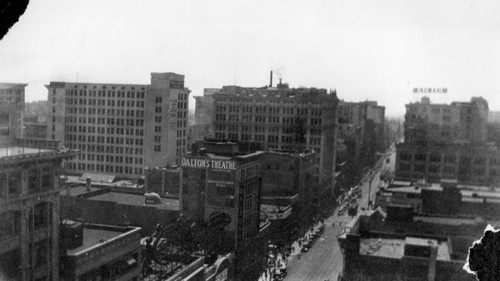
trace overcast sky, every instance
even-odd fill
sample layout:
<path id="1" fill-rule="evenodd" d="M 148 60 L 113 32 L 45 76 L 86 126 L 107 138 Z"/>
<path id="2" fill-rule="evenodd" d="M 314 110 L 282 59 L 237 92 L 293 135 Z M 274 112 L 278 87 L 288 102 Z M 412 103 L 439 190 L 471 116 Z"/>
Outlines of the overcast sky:
<path id="1" fill-rule="evenodd" d="M 468 101 L 471 96 L 482 96 L 488 100 L 492 110 L 500 110 L 500 34 L 500 1 L 436 0 L 405 1 L 401 0 L 366 1 L 255 1 L 178 0 L 106 1 L 31 0 L 25 13 L 0 43 L 0 81 L 29 83 L 26 92 L 26 101 L 46 99 L 47 92 L 43 85 L 53 81 L 149 84 L 151 72 L 174 72 L 186 75 L 185 85 L 192 90 L 192 95 L 201 95 L 204 88 L 220 87 L 233 84 L 252 87 L 263 86 L 269 84 L 269 71 L 275 69 L 292 88 L 300 86 L 337 89 L 338 97 L 347 101 L 375 100 L 386 107 L 386 115 L 403 115 L 405 110 L 404 104 L 419 99 L 422 95 L 412 94 L 414 87 L 446 87 L 448 94 L 430 94 L 432 102 Z"/>

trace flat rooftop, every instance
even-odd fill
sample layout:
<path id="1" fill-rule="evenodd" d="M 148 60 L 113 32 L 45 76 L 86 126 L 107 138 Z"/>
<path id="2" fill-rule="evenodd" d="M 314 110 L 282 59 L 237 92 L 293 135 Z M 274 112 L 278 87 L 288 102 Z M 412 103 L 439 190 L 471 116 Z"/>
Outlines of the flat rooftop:
<path id="1" fill-rule="evenodd" d="M 92 200 L 103 201 L 114 202 L 125 205 L 144 206 L 170 210 L 179 210 L 179 202 L 177 199 L 165 198 L 161 198 L 161 204 L 145 204 L 145 199 L 144 195 L 110 191 L 105 193 L 89 197 L 86 199 Z"/>
<path id="2" fill-rule="evenodd" d="M 137 184 L 130 180 L 118 180 L 116 181 L 111 182 L 103 181 L 91 181 L 91 185 L 95 186 L 104 187 L 121 187 L 136 188 Z M 79 176 L 67 176 L 67 183 L 74 184 L 79 184 L 83 186 L 85 186 L 86 182 L 86 179 Z"/>
<path id="3" fill-rule="evenodd" d="M 360 254 L 387 258 L 402 259 L 404 256 L 404 250 L 406 243 L 406 239 L 395 239 L 373 238 L 366 239 L 361 239 L 360 244 Z M 437 261 L 451 261 L 450 252 L 448 242 L 444 241 L 437 241 Z M 425 242 L 430 239 L 416 238 L 411 238 L 412 245 L 414 245 L 415 240 L 421 240 Z"/>
<path id="4" fill-rule="evenodd" d="M 53 152 L 55 152 L 55 150 L 44 149 L 30 148 L 20 147 L 14 146 L 16 147 L 0 148 L 0 158 L 12 156 L 30 155 L 34 155 L 42 153 Z"/>
<path id="5" fill-rule="evenodd" d="M 89 228 L 85 226 L 83 230 L 83 242 L 82 246 L 75 248 L 76 249 L 67 250 L 67 255 L 78 255 L 79 253 L 91 248 L 97 245 L 104 243 L 109 240 L 117 237 L 124 233 L 124 232 L 94 228 Z"/>
<path id="6" fill-rule="evenodd" d="M 79 186 L 71 187 L 69 189 L 69 193 L 68 195 L 68 190 L 66 189 L 61 190 L 60 194 L 61 196 L 65 196 L 69 195 L 72 196 L 76 196 L 74 197 L 84 194 L 89 193 L 89 192 L 86 187 L 87 186 L 80 185 Z M 90 187 L 90 192 L 101 190 L 101 188 Z"/>

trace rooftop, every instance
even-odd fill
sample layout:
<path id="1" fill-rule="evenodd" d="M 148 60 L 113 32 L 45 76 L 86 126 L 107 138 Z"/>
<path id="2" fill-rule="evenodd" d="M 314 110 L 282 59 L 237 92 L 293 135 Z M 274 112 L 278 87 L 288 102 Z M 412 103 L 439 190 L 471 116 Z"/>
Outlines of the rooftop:
<path id="1" fill-rule="evenodd" d="M 27 148 L 23 147 L 7 147 L 5 148 L 0 148 L 0 158 L 11 156 L 27 155 L 32 154 L 37 154 L 50 152 L 54 152 L 54 150 L 44 149 Z"/>
<path id="2" fill-rule="evenodd" d="M 101 246 L 104 246 L 104 244 L 111 242 L 119 238 L 130 235 L 134 233 L 140 232 L 141 228 L 137 227 L 129 227 L 113 226 L 93 224 L 84 224 L 83 229 L 83 242 L 81 246 L 73 249 L 67 250 L 67 254 L 72 256 L 76 256 L 84 254 L 86 252 Z M 141 240 L 137 240 L 138 247 Z"/>
<path id="3" fill-rule="evenodd" d="M 0 83 L 0 89 L 4 89 L 19 88 L 23 88 L 27 86 L 29 84 L 19 83 Z"/>
<path id="4" fill-rule="evenodd" d="M 402 259 L 404 257 L 404 253 L 405 245 L 409 243 L 410 244 L 415 245 L 415 243 L 428 245 L 429 239 L 419 238 L 413 238 L 409 237 L 405 239 L 399 239 L 369 238 L 360 240 L 360 255 L 366 255 L 382 257 L 398 259 Z M 444 241 L 430 240 L 437 244 L 437 260 L 442 261 L 450 261 L 450 252 L 448 242 Z"/>
<path id="5" fill-rule="evenodd" d="M 116 238 L 124 232 L 112 231 L 114 230 L 98 229 L 84 227 L 83 232 L 83 242 L 82 246 L 69 250 L 67 250 L 68 255 L 76 255 L 83 251 L 91 248 L 96 245 L 104 243 L 113 238 Z"/>
<path id="6" fill-rule="evenodd" d="M 165 198 L 161 198 L 161 204 L 155 204 L 157 205 L 149 204 L 145 204 L 145 199 L 144 195 L 127 193 L 123 192 L 115 192 L 111 191 L 105 193 L 99 194 L 87 198 L 91 200 L 116 202 L 120 204 L 127 205 L 141 206 L 152 207 L 161 209 L 174 210 L 179 210 L 179 202 L 177 199 Z"/>
<path id="7" fill-rule="evenodd" d="M 106 175 L 103 175 L 102 180 L 102 182 L 100 177 L 96 178 L 96 177 L 92 178 L 91 176 L 92 181 L 91 182 L 92 186 L 107 187 L 121 187 L 136 188 L 137 186 L 138 185 L 134 182 L 129 180 L 118 180 L 113 182 L 109 182 L 104 179 L 107 179 Z M 85 181 L 86 178 L 82 176 L 83 177 L 75 176 L 67 176 L 67 183 L 72 184 L 76 186 L 81 185 L 85 186 L 86 180 Z M 98 179 L 100 180 L 95 180 Z"/>
<path id="8" fill-rule="evenodd" d="M 75 156 L 79 154 L 79 150 L 56 150 L 44 149 L 21 147 L 16 146 L 14 147 L 6 147 L 0 148 L 0 163 L 6 165 L 4 164 L 27 162 L 33 161 L 34 157 L 38 160 L 61 158 L 71 157 Z"/>

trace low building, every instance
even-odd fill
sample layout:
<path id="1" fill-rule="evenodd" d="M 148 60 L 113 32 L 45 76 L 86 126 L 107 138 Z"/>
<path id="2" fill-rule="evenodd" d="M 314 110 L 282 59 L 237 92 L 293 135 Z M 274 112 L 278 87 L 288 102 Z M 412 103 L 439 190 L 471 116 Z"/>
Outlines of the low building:
<path id="1" fill-rule="evenodd" d="M 386 188 L 379 190 L 376 195 L 376 206 L 380 206 L 385 209 L 388 205 L 401 205 L 410 206 L 416 214 L 443 215 L 448 215 L 460 217 L 482 217 L 490 221 L 496 221 L 500 213 L 500 188 L 485 186 L 462 185 L 453 180 L 443 180 L 440 184 L 432 183 L 398 181 L 390 185 Z"/>
<path id="2" fill-rule="evenodd" d="M 346 226 L 343 232 L 338 237 L 344 262 L 344 266 L 339 280 L 444 280 L 475 280 L 475 277 L 462 270 L 467 254 L 468 246 L 482 235 L 485 224 L 474 220 L 457 222 L 445 218 L 439 221 L 426 220 L 426 218 L 403 220 L 392 220 L 390 215 L 378 210 L 379 209 L 358 216 Z"/>
<path id="3" fill-rule="evenodd" d="M 47 123 L 45 122 L 27 122 L 25 119 L 24 128 L 24 135 L 26 138 L 47 139 Z"/>
<path id="4" fill-rule="evenodd" d="M 234 280 L 234 255 L 230 253 L 223 256 L 219 256 L 216 262 L 212 264 L 204 264 L 202 257 L 195 257 L 194 261 L 184 267 L 179 271 L 166 280 L 169 281 L 183 280 L 184 281 L 220 281 L 225 280 L 229 281 Z"/>
<path id="5" fill-rule="evenodd" d="M 154 192 L 162 196 L 173 197 L 178 197 L 180 189 L 180 174 L 181 170 L 179 166 L 175 165 L 171 165 L 163 168 L 158 167 L 145 169 L 145 192 Z"/>
<path id="6" fill-rule="evenodd" d="M 159 202 L 152 200 L 148 200 L 149 197 L 142 191 L 135 191 L 130 188 L 108 187 L 94 187 L 90 183 L 86 185 L 80 184 L 69 187 L 65 190 L 61 190 L 61 213 L 62 217 L 80 221 L 106 225 L 127 225 L 141 227 L 143 236 L 147 236 L 153 232 L 158 223 L 163 223 L 175 220 L 179 213 L 179 202 L 177 199 L 167 198 L 158 196 Z"/>
<path id="7" fill-rule="evenodd" d="M 136 281 L 141 280 L 141 229 L 136 227 L 124 227 L 94 224 L 82 223 L 69 220 L 63 220 L 61 227 L 61 261 L 60 274 L 61 280 L 121 280 L 126 281 L 131 280 Z"/>

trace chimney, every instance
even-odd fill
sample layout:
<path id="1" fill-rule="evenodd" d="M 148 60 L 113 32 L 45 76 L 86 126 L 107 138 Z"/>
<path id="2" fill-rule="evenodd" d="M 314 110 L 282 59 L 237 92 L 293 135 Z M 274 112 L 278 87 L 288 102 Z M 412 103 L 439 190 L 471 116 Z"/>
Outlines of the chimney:
<path id="1" fill-rule="evenodd" d="M 273 72 L 271 69 L 270 74 L 270 83 L 269 87 L 272 87 L 273 85 Z"/>
<path id="2" fill-rule="evenodd" d="M 86 179 L 86 191 L 90 192 L 91 190 L 91 179 L 92 178 L 88 177 Z"/>

